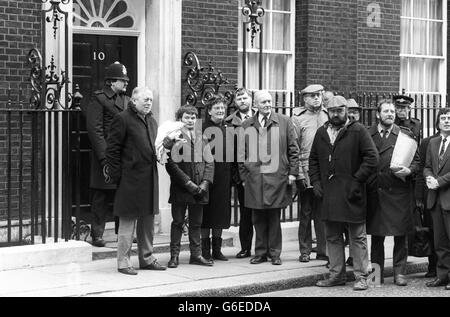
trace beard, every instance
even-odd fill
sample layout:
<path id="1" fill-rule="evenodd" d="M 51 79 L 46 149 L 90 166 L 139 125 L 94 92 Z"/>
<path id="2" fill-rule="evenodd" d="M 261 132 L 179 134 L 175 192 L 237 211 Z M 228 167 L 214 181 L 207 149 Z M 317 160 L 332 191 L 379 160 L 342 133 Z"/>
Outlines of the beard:
<path id="1" fill-rule="evenodd" d="M 333 126 L 338 127 L 344 125 L 347 121 L 348 117 L 347 113 L 343 118 L 341 118 L 337 116 L 330 118 L 330 122 Z"/>
<path id="2" fill-rule="evenodd" d="M 394 122 L 394 118 L 389 118 L 389 122 L 387 122 L 387 119 L 380 119 L 380 122 L 383 126 L 388 127 L 392 126 Z"/>

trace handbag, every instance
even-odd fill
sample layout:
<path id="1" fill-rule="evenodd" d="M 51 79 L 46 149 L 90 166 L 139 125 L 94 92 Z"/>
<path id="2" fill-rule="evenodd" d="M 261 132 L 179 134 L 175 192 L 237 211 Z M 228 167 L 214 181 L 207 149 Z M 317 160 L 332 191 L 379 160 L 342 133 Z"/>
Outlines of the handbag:
<path id="1" fill-rule="evenodd" d="M 426 257 L 432 254 L 431 245 L 430 245 L 433 238 L 430 233 L 430 228 L 424 226 L 423 214 L 423 210 L 417 206 L 413 212 L 413 229 L 411 233 L 408 237 L 408 255 L 416 257 Z"/>

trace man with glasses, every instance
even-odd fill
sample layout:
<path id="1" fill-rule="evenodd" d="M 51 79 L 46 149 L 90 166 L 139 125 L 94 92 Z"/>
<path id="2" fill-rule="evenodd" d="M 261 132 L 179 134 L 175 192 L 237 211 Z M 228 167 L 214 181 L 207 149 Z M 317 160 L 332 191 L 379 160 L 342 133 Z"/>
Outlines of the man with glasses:
<path id="1" fill-rule="evenodd" d="M 299 225 L 298 234 L 300 254 L 299 259 L 300 262 L 309 262 L 312 249 L 312 243 L 311 220 L 314 219 L 314 225 L 317 242 L 317 252 L 316 259 L 319 260 L 329 261 L 326 252 L 326 242 L 324 229 L 324 225 L 320 218 L 320 200 L 314 196 L 312 185 L 308 176 L 309 166 L 308 162 L 311 148 L 316 132 L 328 119 L 327 111 L 323 106 L 323 91 L 324 87 L 321 85 L 310 85 L 301 91 L 303 97 L 304 107 L 295 110 L 292 119 L 295 129 L 300 152 L 299 153 L 299 178 L 296 182 L 301 206 L 299 217 Z"/>
<path id="2" fill-rule="evenodd" d="M 106 217 L 108 213 L 109 207 L 113 202 L 116 184 L 112 183 L 106 183 L 103 173 L 103 168 L 106 162 L 106 142 L 113 117 L 118 113 L 126 109 L 130 99 L 125 93 L 129 80 L 126 67 L 118 61 L 106 67 L 104 87 L 100 90 L 95 91 L 87 108 L 86 113 L 86 122 L 89 139 L 92 147 L 90 171 L 91 202 L 92 222 L 91 227 L 92 245 L 99 247 L 105 247 L 105 242 L 103 239 Z M 119 226 L 116 222 L 116 234 Z"/>
<path id="3" fill-rule="evenodd" d="M 320 287 L 328 287 L 346 284 L 345 248 L 343 234 L 346 227 L 349 231 L 352 251 L 355 277 L 354 290 L 364 290 L 368 288 L 367 281 L 368 256 L 366 230 L 366 182 L 370 175 L 375 172 L 378 161 L 378 154 L 375 146 L 367 130 L 362 124 L 348 119 L 347 102 L 343 96 L 335 96 L 328 105 L 329 121 L 317 131 L 312 146 L 309 161 L 309 174 L 315 196 L 322 201 L 321 215 L 324 222 L 330 266 L 330 275 L 329 279 L 318 281 L 316 285 Z"/>

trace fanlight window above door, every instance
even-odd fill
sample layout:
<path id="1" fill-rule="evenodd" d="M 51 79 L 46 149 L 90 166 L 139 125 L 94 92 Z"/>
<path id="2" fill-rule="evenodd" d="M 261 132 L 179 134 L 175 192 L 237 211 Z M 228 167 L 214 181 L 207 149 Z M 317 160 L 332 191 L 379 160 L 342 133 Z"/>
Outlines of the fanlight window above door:
<path id="1" fill-rule="evenodd" d="M 73 25 L 78 27 L 99 28 L 134 28 L 135 24 L 135 19 L 130 11 L 129 4 L 123 0 L 74 0 L 73 5 Z"/>

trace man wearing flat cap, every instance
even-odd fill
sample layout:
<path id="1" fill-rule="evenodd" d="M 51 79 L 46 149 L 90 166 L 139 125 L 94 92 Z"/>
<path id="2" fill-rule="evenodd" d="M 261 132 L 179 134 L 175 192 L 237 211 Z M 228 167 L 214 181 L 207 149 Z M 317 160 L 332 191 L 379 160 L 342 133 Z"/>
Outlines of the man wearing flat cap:
<path id="1" fill-rule="evenodd" d="M 308 174 L 309 166 L 308 161 L 313 140 L 318 128 L 328 121 L 328 116 L 323 104 L 323 91 L 324 87 L 320 85 L 310 85 L 301 91 L 304 103 L 304 107 L 295 110 L 292 119 L 297 136 L 297 141 L 300 149 L 299 160 L 299 178 L 296 182 L 301 206 L 299 217 L 299 228 L 298 232 L 300 255 L 299 262 L 309 262 L 312 249 L 312 243 L 311 220 L 314 219 L 314 224 L 317 242 L 317 252 L 316 259 L 328 261 L 326 253 L 326 242 L 325 238 L 324 225 L 320 218 L 319 209 L 319 205 L 320 201 L 314 196 L 311 183 Z"/>
<path id="2" fill-rule="evenodd" d="M 421 124 L 420 120 L 414 118 L 410 118 L 410 108 L 412 103 L 414 103 L 414 99 L 408 96 L 404 95 L 393 96 L 396 112 L 396 117 L 395 124 L 401 127 L 405 127 L 412 131 L 417 142 L 419 143 L 421 138 Z"/>
<path id="3" fill-rule="evenodd" d="M 367 130 L 362 124 L 348 119 L 347 100 L 341 96 L 335 96 L 327 106 L 329 121 L 317 130 L 312 146 L 309 161 L 309 174 L 314 193 L 321 201 L 321 215 L 325 225 L 327 247 L 330 264 L 330 275 L 329 279 L 319 281 L 316 285 L 322 287 L 328 287 L 346 284 L 345 248 L 343 236 L 344 230 L 347 226 L 349 232 L 354 272 L 356 280 L 353 286 L 353 290 L 364 290 L 368 289 L 367 280 L 368 254 L 366 228 L 366 209 L 367 205 L 366 182 L 370 175 L 376 171 L 379 156 L 376 147 Z"/>

